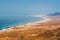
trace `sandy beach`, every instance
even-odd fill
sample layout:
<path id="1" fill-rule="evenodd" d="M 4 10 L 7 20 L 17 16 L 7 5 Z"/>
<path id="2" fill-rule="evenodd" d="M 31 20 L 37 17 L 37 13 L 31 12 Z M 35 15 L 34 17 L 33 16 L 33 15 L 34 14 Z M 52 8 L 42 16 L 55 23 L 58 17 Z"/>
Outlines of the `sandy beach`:
<path id="1" fill-rule="evenodd" d="M 60 0 L 0 0 L 0 40 L 60 40 Z"/>
<path id="2" fill-rule="evenodd" d="M 58 33 L 60 33 L 60 20 L 50 20 L 51 19 L 43 20 L 43 21 L 38 21 L 39 22 L 29 23 L 25 25 L 17 26 L 9 29 L 7 29 L 1 32 L 0 32 L 0 40 L 58 40 L 60 38 L 60 36 L 58 37 L 56 35 L 59 35 Z M 56 36 L 56 37 L 55 37 Z"/>

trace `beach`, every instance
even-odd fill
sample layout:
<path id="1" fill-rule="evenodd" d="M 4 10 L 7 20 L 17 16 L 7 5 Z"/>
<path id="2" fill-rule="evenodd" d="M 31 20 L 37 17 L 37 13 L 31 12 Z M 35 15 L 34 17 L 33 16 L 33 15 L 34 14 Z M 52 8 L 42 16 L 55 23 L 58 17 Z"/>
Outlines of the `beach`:
<path id="1" fill-rule="evenodd" d="M 30 23 L 23 25 L 14 27 L 10 29 L 5 30 L 5 31 L 0 32 L 0 40 L 56 40 L 54 39 L 58 40 L 60 38 L 55 35 L 60 35 L 57 33 L 60 33 L 60 19 L 59 21 L 57 20 L 52 20 L 48 19 L 50 20 L 46 20 L 39 22 Z M 56 37 L 55 38 L 55 36 L 56 36 Z"/>
<path id="2" fill-rule="evenodd" d="M 11 26 L 11 27 L 0 30 L 0 32 L 1 32 L 12 29 L 13 28 L 19 27 L 23 27 L 31 25 L 35 25 L 39 23 L 45 22 L 50 20 L 52 20 L 45 17 L 44 18 L 43 16 L 44 20 L 34 22 L 28 23 L 22 25 L 18 24 L 17 26 Z M 40 18 L 40 17 L 39 16 L 39 18 Z"/>
<path id="3" fill-rule="evenodd" d="M 0 0 L 0 40 L 60 40 L 60 0 Z"/>

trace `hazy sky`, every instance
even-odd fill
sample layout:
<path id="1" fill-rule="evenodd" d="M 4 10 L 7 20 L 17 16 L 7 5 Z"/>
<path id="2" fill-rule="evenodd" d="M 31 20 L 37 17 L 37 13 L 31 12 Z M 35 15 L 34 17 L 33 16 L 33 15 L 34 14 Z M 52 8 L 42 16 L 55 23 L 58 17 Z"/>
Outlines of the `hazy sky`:
<path id="1" fill-rule="evenodd" d="M 27 15 L 44 15 L 49 13 L 60 12 L 60 0 L 0 0 L 0 16 L 14 16 Z"/>

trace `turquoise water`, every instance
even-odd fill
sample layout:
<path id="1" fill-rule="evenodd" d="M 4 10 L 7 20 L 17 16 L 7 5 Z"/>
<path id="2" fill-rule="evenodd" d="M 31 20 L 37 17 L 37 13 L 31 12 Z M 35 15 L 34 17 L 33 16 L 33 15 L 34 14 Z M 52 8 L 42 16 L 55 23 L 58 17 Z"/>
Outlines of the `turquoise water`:
<path id="1" fill-rule="evenodd" d="M 39 17 L 32 17 L 26 16 L 23 16 L 19 17 L 0 17 L 0 30 L 8 28 L 17 26 L 18 25 L 24 25 L 25 24 L 34 22 L 43 20 L 45 18 Z"/>

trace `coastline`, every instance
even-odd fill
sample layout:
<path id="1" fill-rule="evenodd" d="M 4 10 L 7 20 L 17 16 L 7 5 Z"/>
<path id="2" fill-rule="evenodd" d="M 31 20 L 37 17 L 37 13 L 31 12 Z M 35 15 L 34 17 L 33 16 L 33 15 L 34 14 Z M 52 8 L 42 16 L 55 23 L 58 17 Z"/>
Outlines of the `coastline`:
<path id="1" fill-rule="evenodd" d="M 34 25 L 34 24 L 46 22 L 52 20 L 45 17 L 45 19 L 41 21 L 37 21 L 35 22 L 29 23 L 22 25 L 17 25 L 19 26 L 30 25 L 30 24 Z"/>
<path id="2" fill-rule="evenodd" d="M 38 21 L 34 22 L 21 25 L 18 25 L 14 27 L 12 25 L 12 27 L 0 30 L 0 32 L 3 32 L 7 30 L 11 30 L 12 28 L 19 27 L 24 27 L 26 25 L 36 25 L 37 23 L 41 23 L 46 22 L 52 19 L 49 19 L 45 17 L 44 16 L 44 20 L 40 21 Z"/>
<path id="3" fill-rule="evenodd" d="M 5 31 L 0 32 L 0 40 L 2 38 L 2 39 L 8 39 L 8 40 L 21 40 L 22 38 L 21 37 L 23 37 L 24 40 L 26 39 L 26 40 L 31 40 L 32 39 L 32 40 L 37 40 L 37 39 L 40 40 L 41 39 L 41 40 L 45 40 L 46 39 L 49 40 L 50 37 L 49 36 L 49 34 L 52 35 L 50 33 L 52 33 L 53 31 L 54 35 L 57 35 L 55 33 L 59 33 L 60 32 L 60 21 L 56 21 L 51 19 L 48 19 L 46 18 L 46 20 L 38 21 L 33 23 L 29 23 L 24 25 L 21 25 L 21 26 L 17 26 L 7 29 L 6 30 L 4 29 Z M 48 35 L 45 36 L 45 34 L 48 34 Z M 53 36 L 56 37 L 56 36 Z M 42 34 L 43 34 L 43 35 Z M 48 37 L 49 37 L 49 38 Z M 54 38 L 53 39 L 54 39 Z"/>

